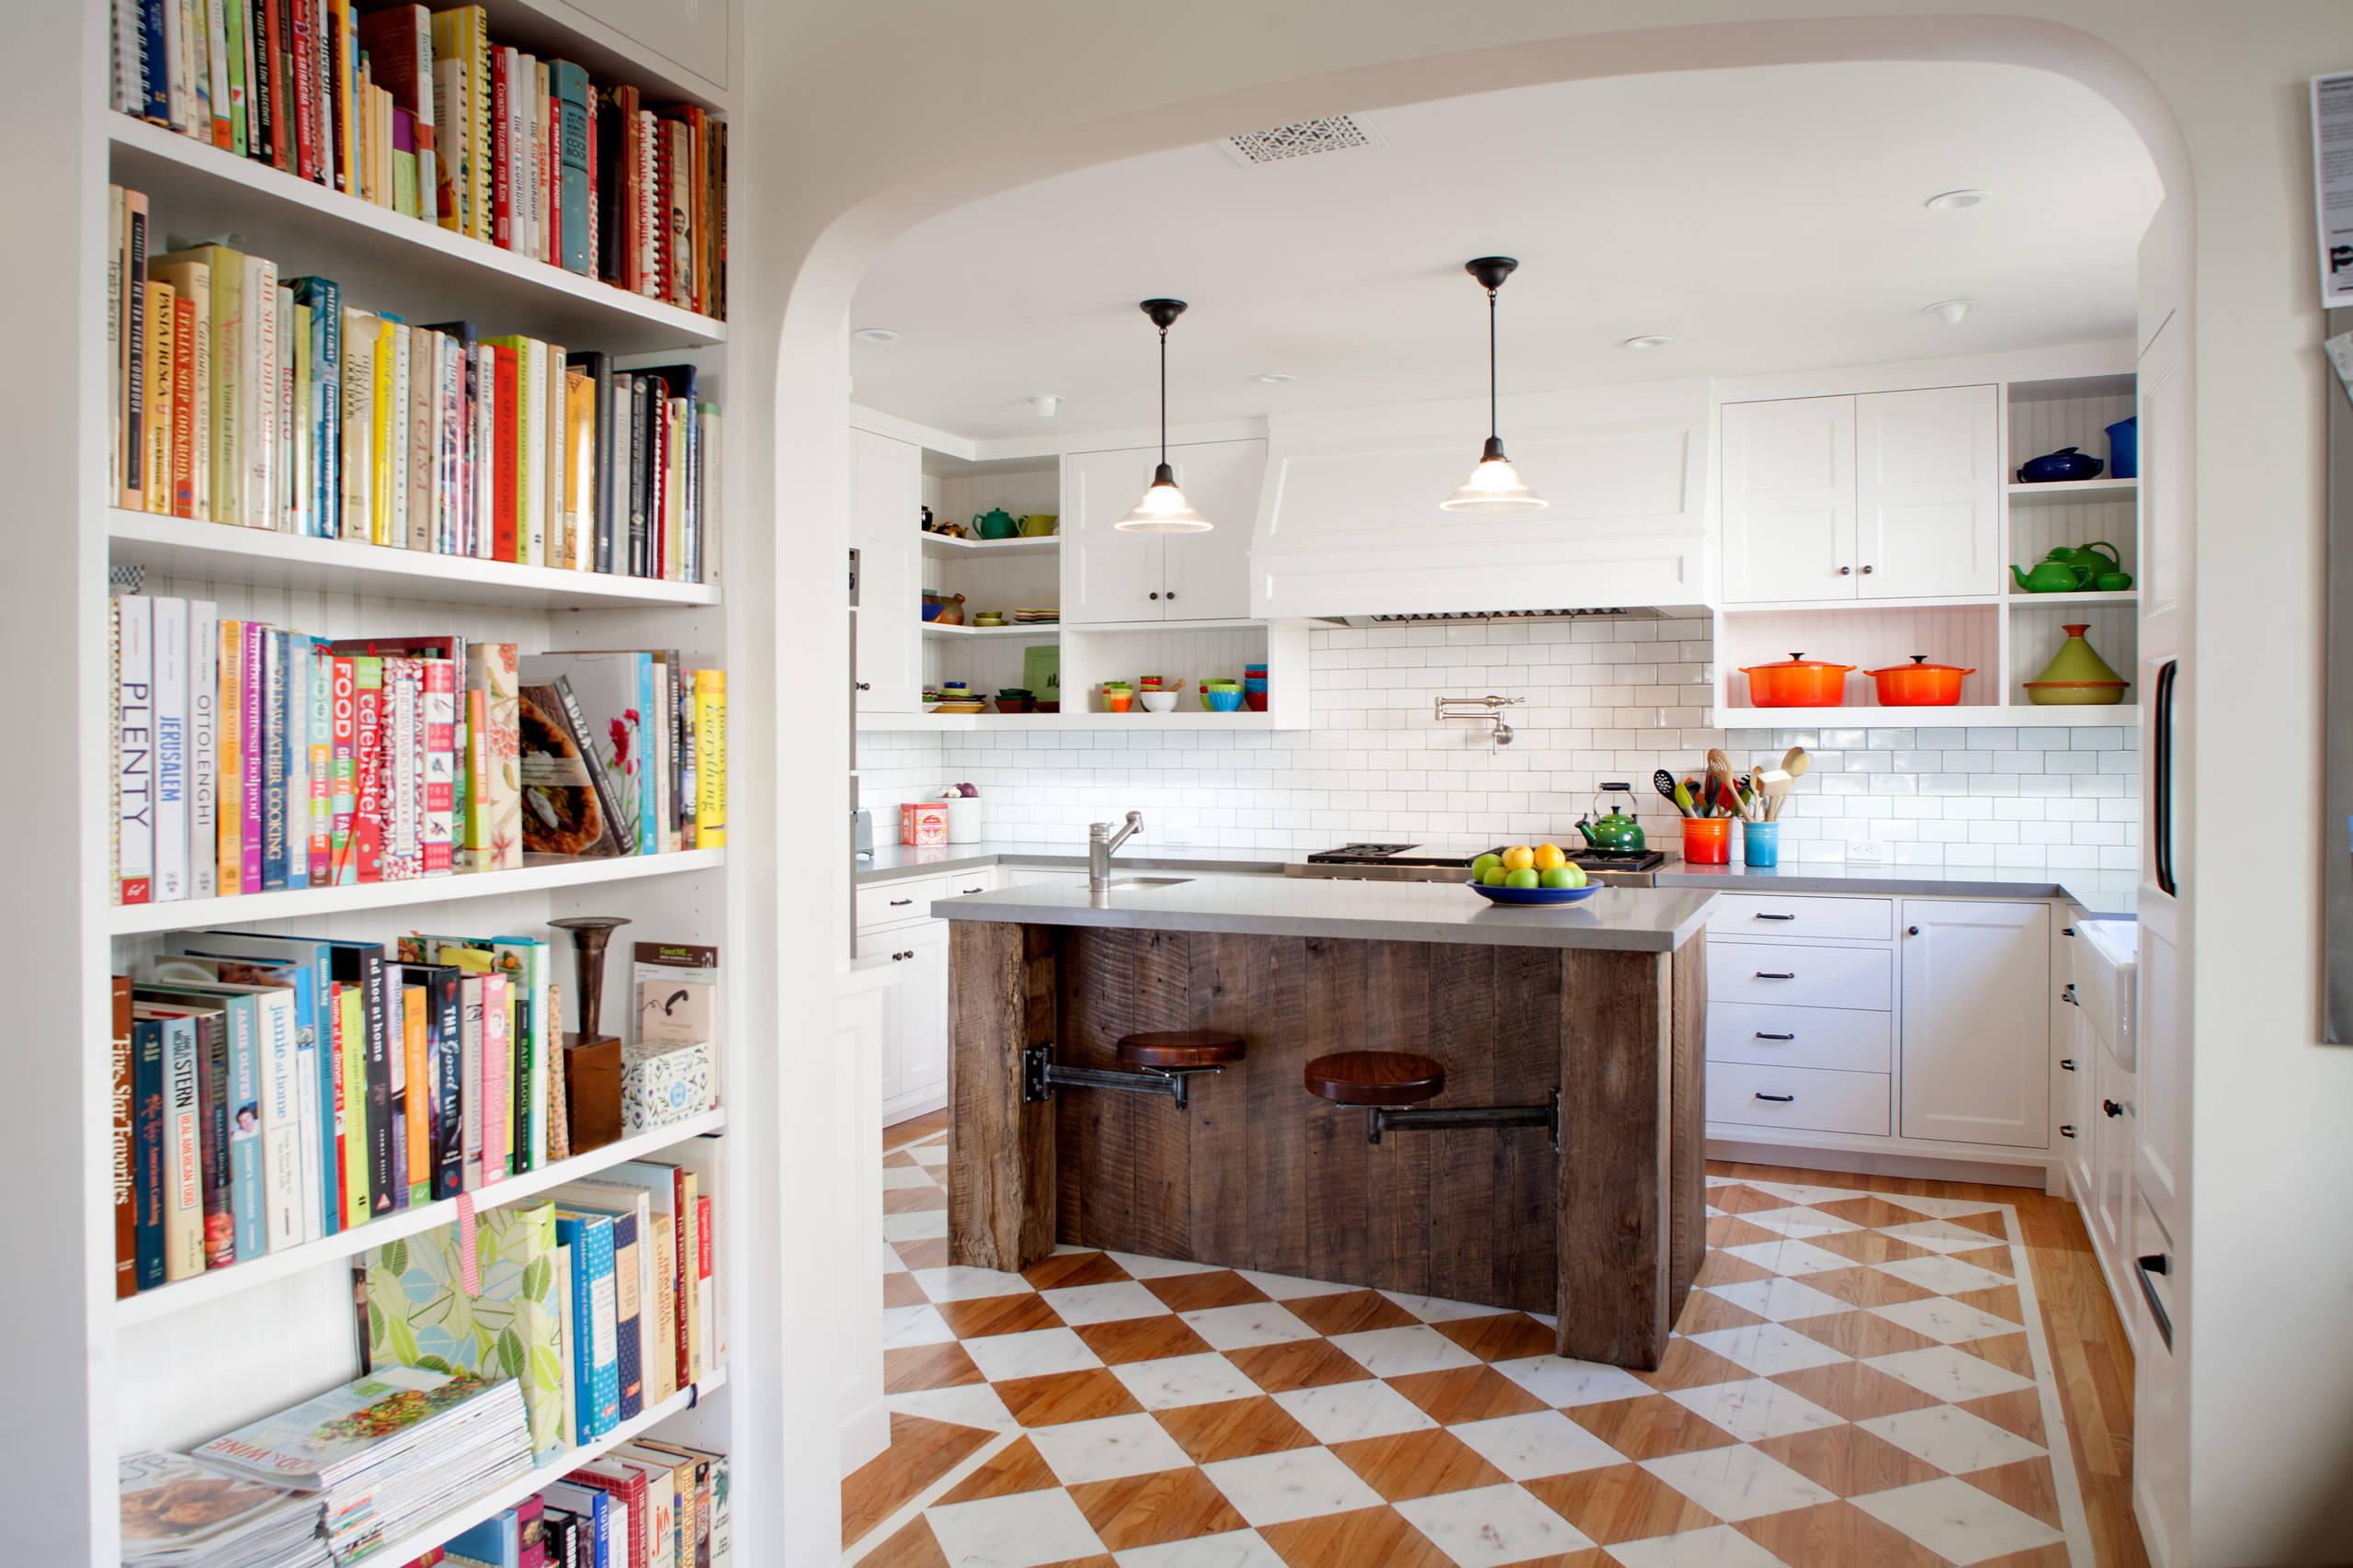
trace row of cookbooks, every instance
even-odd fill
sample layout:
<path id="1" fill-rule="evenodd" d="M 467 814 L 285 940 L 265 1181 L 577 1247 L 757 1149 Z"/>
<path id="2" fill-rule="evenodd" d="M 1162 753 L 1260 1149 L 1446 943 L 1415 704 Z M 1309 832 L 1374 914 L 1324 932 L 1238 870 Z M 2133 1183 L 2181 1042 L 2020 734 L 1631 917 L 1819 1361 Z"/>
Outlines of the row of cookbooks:
<path id="1" fill-rule="evenodd" d="M 516 644 L 438 636 L 332 640 L 219 615 L 217 602 L 120 593 L 108 597 L 114 903 L 131 904 L 510 869 L 525 865 L 717 847 L 725 845 L 725 672 L 690 666 L 676 649 L 517 655 Z"/>
<path id="2" fill-rule="evenodd" d="M 418 4 L 358 11 L 351 0 L 113 0 L 112 96 L 115 109 L 325 187 L 532 259 L 717 319 L 725 317 L 727 127 L 697 104 L 651 105 L 635 86 L 598 85 L 579 64 L 497 43 L 481 6 L 430 11 Z"/>
<path id="3" fill-rule="evenodd" d="M 110 489 L 123 509 L 435 553 L 687 583 L 710 581 L 719 511 L 722 419 L 689 363 L 620 370 L 603 351 L 574 351 L 522 335 L 485 336 L 472 321 L 419 324 L 348 302 L 333 278 L 280 276 L 276 263 L 226 241 L 156 240 L 145 194 L 110 186 L 108 320 L 112 422 Z"/>

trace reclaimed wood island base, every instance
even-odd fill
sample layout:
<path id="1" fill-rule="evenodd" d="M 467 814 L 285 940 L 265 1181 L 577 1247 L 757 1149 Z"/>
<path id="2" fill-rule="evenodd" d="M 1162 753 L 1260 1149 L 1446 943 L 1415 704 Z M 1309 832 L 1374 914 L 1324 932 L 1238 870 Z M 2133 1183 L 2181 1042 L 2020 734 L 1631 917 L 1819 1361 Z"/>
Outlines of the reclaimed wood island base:
<path id="1" fill-rule="evenodd" d="M 950 919 L 949 1260 L 958 1265 L 1017 1271 L 1050 1255 L 1057 1242 L 1556 1314 L 1559 1354 L 1640 1369 L 1655 1369 L 1704 1251 L 1702 1171 L 1703 892 L 1614 888 L 1574 909 L 1489 910 L 1459 888 L 1207 877 L 1138 894 L 1040 886 L 939 902 L 933 912 Z M 1302 1086 L 1309 1059 L 1351 1049 L 1411 1051 L 1444 1063 L 1447 1087 L 1429 1107 L 1541 1106 L 1559 1094 L 1560 1136 L 1529 1126 L 1392 1130 L 1372 1143 L 1364 1109 L 1327 1104 Z M 1181 1028 L 1229 1029 L 1247 1041 L 1245 1062 L 1192 1078 L 1186 1107 L 1165 1096 L 1058 1086 L 1045 1098 L 1025 1097 L 1023 1049 L 1051 1043 L 1057 1065 L 1120 1070 L 1115 1043 L 1125 1033 Z"/>

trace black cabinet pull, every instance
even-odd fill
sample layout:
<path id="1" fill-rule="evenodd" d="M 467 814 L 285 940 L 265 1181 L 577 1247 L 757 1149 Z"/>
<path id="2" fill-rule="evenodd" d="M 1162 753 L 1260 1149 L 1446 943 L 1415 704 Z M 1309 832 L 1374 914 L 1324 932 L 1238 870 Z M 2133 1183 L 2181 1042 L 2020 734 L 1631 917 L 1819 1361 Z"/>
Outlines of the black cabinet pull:
<path id="1" fill-rule="evenodd" d="M 2074 1059 L 2062 1059 L 2060 1064 L 2063 1069 L 2071 1072 L 2076 1071 L 2076 1066 Z"/>
<path id="2" fill-rule="evenodd" d="M 1752 916 L 1756 919 L 1784 922 L 1792 921 L 1797 918 L 1793 914 L 1757 912 Z"/>
<path id="3" fill-rule="evenodd" d="M 901 899 L 899 900 L 889 901 L 889 906 L 893 907 L 904 906 L 913 903 L 913 899 Z"/>
<path id="4" fill-rule="evenodd" d="M 1849 566 L 1841 566 L 1838 570 L 1838 574 L 1842 575 L 1850 575 L 1853 569 Z"/>
<path id="5" fill-rule="evenodd" d="M 1906 936 L 1916 936 L 1920 934 L 1920 928 L 1916 926 L 1912 926 L 1907 927 Z"/>
<path id="6" fill-rule="evenodd" d="M 2075 927 L 2073 926 L 2063 927 L 2063 935 L 2073 938 L 2076 934 Z"/>
<path id="7" fill-rule="evenodd" d="M 2165 1276 L 2169 1273 L 2169 1260 L 2164 1254 L 2137 1257 L 2136 1264 L 2141 1270 L 2153 1275 Z"/>
<path id="8" fill-rule="evenodd" d="M 1167 600 L 1172 602 L 1176 597 L 1176 594 L 1173 590 L 1166 593 L 1165 597 Z"/>
<path id="9" fill-rule="evenodd" d="M 1755 971 L 1755 978 L 1772 980 L 1791 980 L 1796 978 L 1792 971 Z"/>
<path id="10" fill-rule="evenodd" d="M 2143 1297 L 2168 1352 L 2173 1347 L 2173 1333 L 2169 1316 L 2157 1298 L 2151 1283 L 2151 1276 L 2163 1277 L 2169 1273 L 2168 1260 L 2165 1254 L 2135 1257 L 2135 1278 Z"/>
<path id="11" fill-rule="evenodd" d="M 1762 1031 L 1756 1031 L 1754 1039 L 1777 1041 L 1794 1041 L 1794 1033 L 1772 1033 Z"/>
<path id="12" fill-rule="evenodd" d="M 2070 1005 L 2081 1006 L 2081 1003 L 2075 994 L 2075 987 L 2073 982 L 2063 988 L 2061 994 L 2061 1000 Z"/>
<path id="13" fill-rule="evenodd" d="M 961 890 L 964 894 L 973 894 L 986 890 L 983 887 L 974 887 Z"/>
<path id="14" fill-rule="evenodd" d="M 1861 567 L 1861 572 L 1865 574 L 1872 574 L 1875 569 L 1871 564 L 1866 564 Z"/>
<path id="15" fill-rule="evenodd" d="M 857 682 L 855 689 L 861 691 L 871 691 L 871 682 Z"/>
<path id="16" fill-rule="evenodd" d="M 2111 1099 L 2103 1099 L 2102 1104 L 2103 1112 L 2110 1119 L 2120 1117 L 2124 1112 L 2124 1108 Z"/>
<path id="17" fill-rule="evenodd" d="M 2076 1131 L 2073 1124 L 2063 1124 L 2059 1130 L 2063 1137 L 2074 1140 L 2077 1135 Z"/>
<path id="18" fill-rule="evenodd" d="M 1758 1092 L 1753 1096 L 1758 1100 L 1775 1103 L 1790 1103 L 1793 1101 L 1793 1095 L 1784 1094 L 1769 1094 Z"/>
<path id="19" fill-rule="evenodd" d="M 1147 597 L 1152 600 L 1156 601 L 1160 598 L 1160 595 L 1157 591 L 1154 591 Z"/>

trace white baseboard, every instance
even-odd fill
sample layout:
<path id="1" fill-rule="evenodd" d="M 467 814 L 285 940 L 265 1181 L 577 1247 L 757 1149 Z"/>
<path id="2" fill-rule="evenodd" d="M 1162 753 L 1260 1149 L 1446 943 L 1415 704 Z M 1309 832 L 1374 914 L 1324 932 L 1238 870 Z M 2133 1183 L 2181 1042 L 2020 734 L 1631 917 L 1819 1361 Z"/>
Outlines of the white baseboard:
<path id="1" fill-rule="evenodd" d="M 890 1447 L 890 1423 L 888 1406 L 882 1399 L 878 1399 L 844 1419 L 840 1430 L 842 1473 L 846 1478 Z"/>
<path id="2" fill-rule="evenodd" d="M 948 1104 L 944 1091 L 926 1094 L 919 1090 L 914 1095 L 885 1101 L 881 1108 L 881 1124 L 887 1128 L 943 1108 Z"/>
<path id="3" fill-rule="evenodd" d="M 1958 1158 L 1810 1145 L 1758 1143 L 1710 1137 L 1706 1142 L 1706 1156 L 1711 1159 L 1861 1174 L 2035 1187 L 2054 1194 L 2065 1194 L 2063 1167 L 2040 1160 L 2015 1163 L 1995 1159 Z"/>

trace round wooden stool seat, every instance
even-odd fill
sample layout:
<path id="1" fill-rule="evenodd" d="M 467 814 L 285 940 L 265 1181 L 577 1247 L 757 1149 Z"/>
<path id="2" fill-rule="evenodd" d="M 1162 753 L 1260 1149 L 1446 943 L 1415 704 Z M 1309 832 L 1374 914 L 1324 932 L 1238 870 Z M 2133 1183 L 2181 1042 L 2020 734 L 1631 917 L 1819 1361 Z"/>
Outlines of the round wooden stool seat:
<path id="1" fill-rule="evenodd" d="M 1398 1108 L 1437 1096 L 1445 1090 L 1446 1074 L 1441 1062 L 1415 1053 L 1386 1051 L 1345 1051 L 1311 1059 L 1304 1070 L 1305 1087 L 1312 1093 L 1336 1104 Z"/>
<path id="2" fill-rule="evenodd" d="M 1242 1061 L 1246 1054 L 1244 1038 L 1225 1031 L 1202 1029 L 1132 1033 L 1122 1037 L 1117 1041 L 1117 1055 L 1128 1066 L 1166 1071 L 1212 1068 Z"/>

